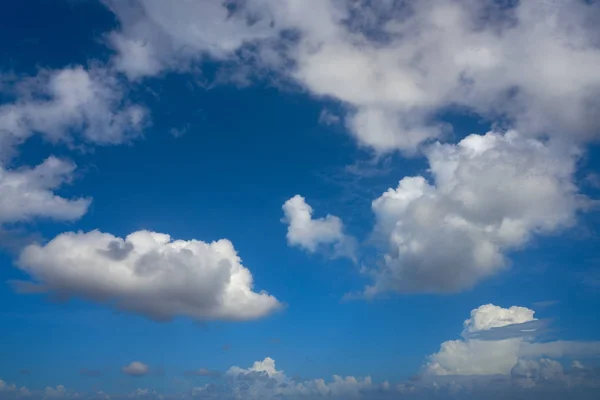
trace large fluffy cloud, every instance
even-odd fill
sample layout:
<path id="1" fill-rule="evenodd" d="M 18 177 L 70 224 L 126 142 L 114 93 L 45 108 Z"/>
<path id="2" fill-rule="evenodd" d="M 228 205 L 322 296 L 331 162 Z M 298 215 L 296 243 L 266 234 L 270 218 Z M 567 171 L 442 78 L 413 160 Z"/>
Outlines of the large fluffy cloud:
<path id="1" fill-rule="evenodd" d="M 381 266 L 372 272 L 376 283 L 367 288 L 365 294 L 370 295 L 389 290 L 403 291 L 450 292 L 467 288 L 507 267 L 506 252 L 524 246 L 534 235 L 553 232 L 573 224 L 578 210 L 586 206 L 586 200 L 579 194 L 573 177 L 577 153 L 573 149 L 555 146 L 538 140 L 524 138 L 513 130 L 505 134 L 491 132 L 484 135 L 470 135 L 455 145 L 435 144 L 426 150 L 432 181 L 420 176 L 403 178 L 396 189 L 390 189 L 372 203 L 377 221 L 375 231 L 387 244 L 388 251 Z"/>
<path id="2" fill-rule="evenodd" d="M 297 246 L 303 248 L 311 253 L 317 251 L 318 248 L 324 245 L 333 245 L 334 249 L 334 255 L 343 255 L 352 257 L 354 252 L 354 239 L 343 233 L 344 228 L 341 219 L 336 216 L 330 215 L 320 218 L 313 218 L 313 209 L 305 200 L 302 196 L 296 195 L 285 202 L 283 206 L 284 216 L 283 222 L 288 225 L 287 236 L 287 241 L 290 246 Z"/>
<path id="3" fill-rule="evenodd" d="M 558 341 L 541 343 L 536 341 L 537 329 L 532 323 L 536 321 L 533 310 L 523 307 L 514 306 L 507 309 L 487 303 L 471 311 L 471 317 L 464 322 L 464 328 L 461 339 L 443 342 L 438 352 L 430 356 L 425 368 L 426 374 L 437 376 L 505 375 L 515 377 L 520 385 L 526 371 L 532 370 L 542 379 L 552 372 L 563 376 L 562 365 L 550 358 L 565 359 L 596 357 L 600 356 L 600 342 L 570 342 Z M 480 339 L 472 333 L 499 330 L 504 333 L 489 340 Z M 523 334 L 515 335 L 515 329 L 521 330 Z M 577 361 L 574 365 L 581 364 Z"/>
<path id="4" fill-rule="evenodd" d="M 71 181 L 75 168 L 74 164 L 54 157 L 50 157 L 34 168 L 22 168 L 11 170 L 4 169 L 0 164 L 0 224 L 27 221 L 37 217 L 43 217 L 58 220 L 76 220 L 86 212 L 91 200 L 86 198 L 72 199 L 67 199 L 54 194 L 53 190 Z"/>
<path id="5" fill-rule="evenodd" d="M 86 233 L 63 233 L 44 245 L 30 245 L 23 250 L 17 264 L 34 279 L 34 283 L 20 283 L 21 289 L 49 292 L 62 297 L 78 296 L 84 298 L 113 304 L 119 308 L 160 320 L 170 319 L 177 316 L 187 316 L 198 319 L 244 320 L 257 318 L 267 315 L 280 307 L 280 303 L 272 296 L 263 291 L 259 293 L 253 291 L 253 279 L 249 270 L 243 266 L 231 242 L 225 239 L 210 243 L 194 240 L 172 240 L 170 235 L 146 231 L 134 232 L 123 239 L 107 233 L 93 231 Z"/>
<path id="6" fill-rule="evenodd" d="M 116 52 L 115 64 L 132 78 L 155 75 L 165 70 L 185 70 L 204 57 L 240 64 L 240 71 L 250 68 L 273 70 L 295 81 L 317 96 L 330 97 L 348 105 L 347 126 L 359 142 L 382 152 L 394 149 L 413 150 L 422 142 L 443 135 L 446 127 L 436 122 L 436 114 L 450 107 L 464 108 L 493 119 L 506 118 L 513 125 L 532 135 L 549 134 L 586 140 L 597 134 L 600 124 L 595 116 L 600 90 L 600 74 L 596 67 L 600 62 L 600 31 L 595 22 L 600 16 L 599 3 L 573 0 L 504 2 L 471 0 L 422 0 L 413 2 L 346 0 L 303 1 L 293 0 L 267 0 L 184 2 L 168 6 L 158 0 L 106 1 L 121 21 L 121 29 L 111 35 Z"/>

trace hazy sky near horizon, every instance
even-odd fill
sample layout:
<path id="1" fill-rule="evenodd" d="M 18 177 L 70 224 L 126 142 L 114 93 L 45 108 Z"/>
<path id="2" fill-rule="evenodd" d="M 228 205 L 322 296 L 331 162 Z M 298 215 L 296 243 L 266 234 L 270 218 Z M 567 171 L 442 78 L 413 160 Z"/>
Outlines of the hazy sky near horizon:
<path id="1" fill-rule="evenodd" d="M 0 11 L 0 400 L 65 398 L 360 399 L 596 398 L 600 392 L 600 214 L 598 210 L 600 190 L 600 3 L 592 0 L 226 0 L 26 0 L 3 2 Z"/>

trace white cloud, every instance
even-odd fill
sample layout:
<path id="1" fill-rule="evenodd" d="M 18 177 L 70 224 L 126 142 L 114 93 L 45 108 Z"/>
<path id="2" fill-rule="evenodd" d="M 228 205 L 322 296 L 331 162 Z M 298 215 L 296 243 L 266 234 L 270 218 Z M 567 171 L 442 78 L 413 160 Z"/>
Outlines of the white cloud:
<path id="1" fill-rule="evenodd" d="M 268 357 L 261 361 L 256 361 L 251 367 L 246 369 L 235 366 L 230 368 L 225 375 L 230 379 L 234 397 L 242 399 L 259 399 L 309 397 L 356 398 L 360 397 L 362 393 L 380 388 L 380 386 L 373 383 L 370 377 L 362 378 L 357 378 L 350 376 L 344 378 L 335 375 L 330 383 L 322 379 L 306 380 L 295 380 L 287 377 L 283 371 L 276 369 L 274 360 Z"/>
<path id="2" fill-rule="evenodd" d="M 433 179 L 431 183 L 421 176 L 403 178 L 396 189 L 390 189 L 372 203 L 377 222 L 375 231 L 387 244 L 388 250 L 383 263 L 378 269 L 369 271 L 374 275 L 375 283 L 366 289 L 365 295 L 371 296 L 384 291 L 419 292 L 452 292 L 467 288 L 505 268 L 507 264 L 505 252 L 523 247 L 535 234 L 547 234 L 572 225 L 575 221 L 576 212 L 586 205 L 586 199 L 580 195 L 573 181 L 573 176 L 577 154 L 575 150 L 525 138 L 513 130 L 504 134 L 491 132 L 484 135 L 470 135 L 455 145 L 436 143 L 425 150 Z"/>
<path id="3" fill-rule="evenodd" d="M 464 321 L 463 339 L 445 342 L 441 344 L 440 351 L 430 356 L 427 366 L 427 372 L 437 375 L 481 375 L 508 374 L 513 366 L 517 363 L 520 346 L 523 340 L 522 338 L 512 338 L 494 341 L 469 339 L 468 335 L 472 333 L 531 321 L 535 320 L 534 311 L 523 307 L 514 306 L 507 309 L 490 304 L 479 307 L 471 311 L 471 317 Z"/>
<path id="4" fill-rule="evenodd" d="M 186 70 L 205 56 L 240 63 L 240 68 L 269 69 L 294 80 L 315 95 L 332 98 L 349 106 L 347 125 L 359 142 L 382 152 L 395 149 L 414 150 L 420 142 L 439 137 L 445 131 L 435 121 L 435 114 L 449 107 L 463 108 L 493 119 L 507 117 L 515 127 L 533 135 L 548 134 L 584 141 L 596 135 L 600 126 L 595 114 L 600 90 L 600 74 L 596 66 L 600 63 L 599 30 L 595 21 L 600 17 L 600 6 L 596 3 L 577 1 L 521 1 L 512 6 L 491 1 L 465 0 L 454 1 L 428 0 L 409 2 L 255 0 L 233 3 L 210 1 L 198 3 L 182 2 L 168 6 L 158 0 L 139 0 L 127 3 L 108 1 L 121 22 L 121 29 L 112 35 L 117 52 L 116 65 L 132 77 L 155 75 L 165 70 Z"/>
<path id="5" fill-rule="evenodd" d="M 16 82 L 10 91 L 15 98 L 14 102 L 0 105 L 0 159 L 8 160 L 15 150 L 15 146 L 21 143 L 33 134 L 40 133 L 49 141 L 72 143 L 76 138 L 85 142 L 104 145 L 122 143 L 138 135 L 147 122 L 147 111 L 142 107 L 128 102 L 125 98 L 125 89 L 111 71 L 101 68 L 84 68 L 79 65 L 58 70 L 41 70 L 37 76 L 26 78 Z"/>
<path id="6" fill-rule="evenodd" d="M 334 255 L 344 255 L 353 258 L 354 246 L 354 239 L 342 233 L 344 229 L 342 221 L 337 216 L 329 215 L 322 218 L 312 218 L 313 209 L 300 194 L 295 196 L 286 201 L 282 207 L 285 215 L 283 222 L 288 224 L 287 237 L 288 244 L 291 246 L 298 246 L 312 253 L 316 251 L 321 245 L 334 245 Z"/>
<path id="7" fill-rule="evenodd" d="M 0 398 L 17 398 L 28 397 L 31 393 L 27 387 L 23 386 L 19 388 L 14 384 L 7 384 L 4 380 L 0 379 Z"/>
<path id="8" fill-rule="evenodd" d="M 179 316 L 188 316 L 199 320 L 210 319 L 244 320 L 262 317 L 278 309 L 281 305 L 274 297 L 263 291 L 259 293 L 252 291 L 253 279 L 249 270 L 243 266 L 231 242 L 225 239 L 210 243 L 194 240 L 172 240 L 170 235 L 146 231 L 137 231 L 123 239 L 107 233 L 93 231 L 86 233 L 62 233 L 45 245 L 32 244 L 23 250 L 18 261 L 18 266 L 30 275 L 37 285 L 37 291 L 46 291 L 65 297 L 76 296 L 91 300 L 110 303 L 121 309 L 141 314 L 154 319 L 164 320 Z"/>
<path id="9" fill-rule="evenodd" d="M 77 398 L 81 397 L 79 393 L 69 390 L 62 385 L 59 385 L 54 388 L 49 386 L 45 388 L 43 399 L 50 399 Z"/>
<path id="10" fill-rule="evenodd" d="M 487 303 L 471 311 L 471 317 L 464 322 L 463 339 L 442 342 L 439 352 L 429 355 L 425 370 L 426 374 L 435 376 L 510 375 L 516 384 L 523 387 L 533 386 L 540 380 L 550 380 L 553 373 L 562 375 L 562 365 L 551 358 L 600 357 L 600 342 L 568 342 L 560 341 L 541 343 L 534 341 L 537 333 L 534 329 L 526 336 L 502 338 L 495 340 L 481 340 L 471 337 L 472 333 L 516 326 L 535 321 L 533 310 L 516 306 L 504 308 Z"/>
<path id="11" fill-rule="evenodd" d="M 142 376 L 148 374 L 149 370 L 149 366 L 139 361 L 132 361 L 131 363 L 127 365 L 122 368 L 122 372 L 127 375 L 136 376 Z"/>
<path id="12" fill-rule="evenodd" d="M 0 224 L 24 221 L 42 217 L 58 220 L 75 220 L 85 214 L 91 202 L 89 198 L 67 199 L 57 195 L 53 191 L 72 180 L 75 167 L 73 163 L 58 159 L 54 157 L 50 157 L 34 168 L 23 168 L 12 170 L 4 169 L 0 164 Z"/>
<path id="13" fill-rule="evenodd" d="M 155 75 L 167 70 L 187 70 L 192 62 L 201 60 L 205 55 L 220 60 L 227 59 L 244 44 L 270 36 L 269 21 L 261 20 L 254 24 L 247 24 L 248 19 L 253 17 L 249 14 L 232 14 L 222 2 L 210 1 L 194 3 L 167 4 L 159 0 L 150 0 L 127 2 L 103 0 L 118 17 L 121 23 L 121 31 L 112 33 L 110 38 L 117 53 L 115 60 L 116 67 L 133 79 Z"/>
<path id="14" fill-rule="evenodd" d="M 471 317 L 464 322 L 464 331 L 469 333 L 501 327 L 514 324 L 520 324 L 535 320 L 534 316 L 535 312 L 525 307 L 513 306 L 507 309 L 491 304 L 485 304 L 471 311 Z"/>

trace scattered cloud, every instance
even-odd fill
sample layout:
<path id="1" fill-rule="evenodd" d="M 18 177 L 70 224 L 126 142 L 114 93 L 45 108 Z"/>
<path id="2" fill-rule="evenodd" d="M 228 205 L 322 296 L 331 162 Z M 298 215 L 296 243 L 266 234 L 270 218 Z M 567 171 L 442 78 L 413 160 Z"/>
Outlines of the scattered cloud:
<path id="1" fill-rule="evenodd" d="M 272 358 L 268 357 L 261 361 L 257 361 L 249 368 L 232 367 L 226 372 L 226 376 L 229 380 L 232 393 L 234 398 L 257 399 L 308 397 L 356 398 L 371 390 L 375 390 L 380 387 L 373 383 L 370 377 L 362 378 L 334 376 L 332 381 L 327 382 L 321 379 L 297 381 L 290 378 L 281 370 L 276 369 L 275 362 Z"/>
<path id="2" fill-rule="evenodd" d="M 172 240 L 170 235 L 146 231 L 134 232 L 123 239 L 97 231 L 60 234 L 45 245 L 33 244 L 23 250 L 18 261 L 18 266 L 32 277 L 33 282 L 27 282 L 28 286 L 66 298 L 74 296 L 98 302 L 106 302 L 120 309 L 141 314 L 155 320 L 168 320 L 178 316 L 186 316 L 200 320 L 246 320 L 260 318 L 273 312 L 282 306 L 277 299 L 263 291 L 258 293 L 253 291 L 253 279 L 249 270 L 243 266 L 231 242 L 225 239 L 210 243 L 194 240 Z"/>
<path id="3" fill-rule="evenodd" d="M 150 372 L 149 366 L 139 361 L 134 361 L 127 365 L 122 368 L 122 372 L 127 375 L 134 376 L 141 376 L 146 375 Z"/>
<path id="4" fill-rule="evenodd" d="M 343 233 L 344 227 L 342 221 L 337 217 L 332 215 L 328 215 L 322 218 L 312 218 L 313 210 L 311 206 L 307 204 L 304 197 L 297 195 L 286 201 L 282 207 L 285 215 L 282 221 L 288 225 L 287 236 L 287 241 L 290 246 L 297 246 L 302 248 L 311 253 L 313 253 L 323 246 L 331 245 L 333 248 L 334 256 L 345 256 L 353 258 L 355 250 L 355 240 Z"/>

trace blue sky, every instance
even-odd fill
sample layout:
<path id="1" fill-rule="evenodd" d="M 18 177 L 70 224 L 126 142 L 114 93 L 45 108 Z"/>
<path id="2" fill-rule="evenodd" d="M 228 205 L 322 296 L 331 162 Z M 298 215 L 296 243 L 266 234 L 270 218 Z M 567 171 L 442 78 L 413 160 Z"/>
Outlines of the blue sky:
<path id="1" fill-rule="evenodd" d="M 598 30 L 590 16 L 600 15 L 598 4 L 573 0 L 546 5 L 548 14 L 533 12 L 528 2 L 509 8 L 469 7 L 469 0 L 422 2 L 411 10 L 397 2 L 323 2 L 312 7 L 296 2 L 247 1 L 228 16 L 220 1 L 173 3 L 169 9 L 155 1 L 29 0 L 4 4 L 0 19 L 0 196 L 0 282 L 0 398 L 185 397 L 236 398 L 392 398 L 396 396 L 449 398 L 516 393 L 530 399 L 549 391 L 587 398 L 600 390 L 599 248 L 597 199 L 600 192 L 597 108 L 600 90 Z M 137 231 L 164 233 L 188 246 L 186 250 L 158 241 L 147 250 L 148 237 L 120 240 Z M 230 240 L 243 266 L 225 249 L 205 244 L 222 239 Z M 423 20 L 436 26 L 446 39 L 443 51 L 435 51 L 436 36 Z M 50 157 L 62 160 L 38 174 L 27 173 Z M 469 334 L 497 332 L 499 340 L 475 340 Z M 458 20 L 483 21 L 484 30 L 461 26 Z M 514 35 L 527 38 L 523 46 L 509 47 Z M 420 50 L 419 69 L 406 61 Z M 248 273 L 254 286 L 235 280 Z M 553 11 L 567 22 L 551 24 Z M 533 324 L 533 331 L 519 331 L 519 324 Z M 242 290 L 241 301 L 225 289 Z M 201 368 L 216 372 L 212 378 L 198 372 Z M 144 270 L 162 278 L 147 280 Z M 409 177 L 423 176 L 423 187 Z"/>

